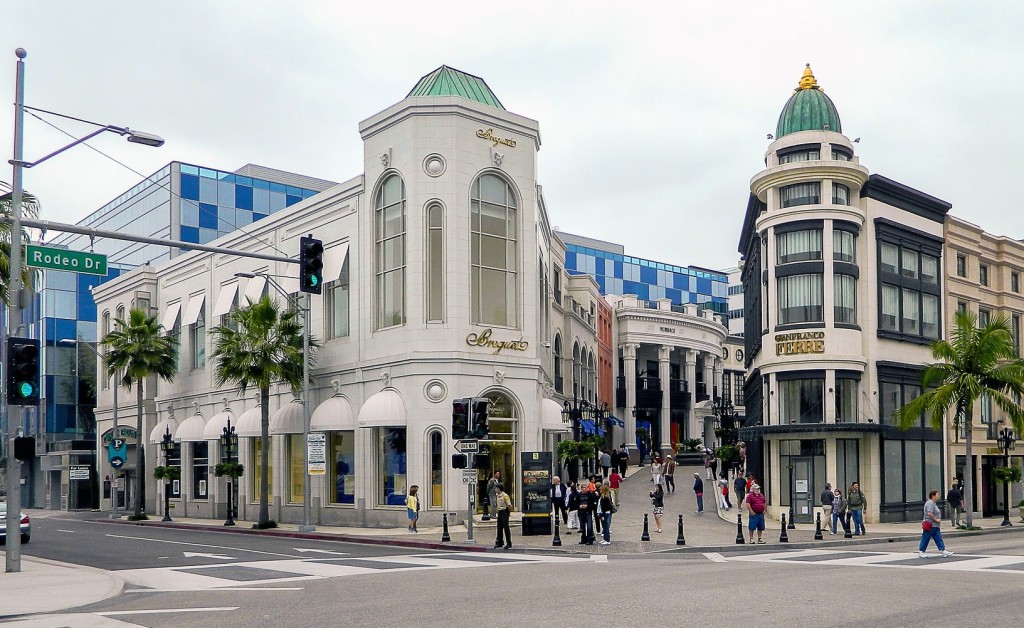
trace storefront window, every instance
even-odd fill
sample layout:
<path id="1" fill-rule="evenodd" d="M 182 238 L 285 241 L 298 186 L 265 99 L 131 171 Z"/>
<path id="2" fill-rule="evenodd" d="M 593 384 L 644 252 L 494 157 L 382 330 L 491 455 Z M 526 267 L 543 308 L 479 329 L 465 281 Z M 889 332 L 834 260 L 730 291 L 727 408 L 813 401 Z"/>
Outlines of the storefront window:
<path id="1" fill-rule="evenodd" d="M 192 495 L 193 499 L 208 499 L 209 451 L 209 443 L 206 441 L 192 442 Z"/>
<path id="2" fill-rule="evenodd" d="M 329 444 L 334 466 L 334 471 L 330 479 L 329 498 L 331 503 L 342 504 L 354 504 L 355 486 L 354 431 L 349 431 L 329 432 Z"/>
<path id="3" fill-rule="evenodd" d="M 783 423 L 791 422 L 804 423 L 822 423 L 824 418 L 823 409 L 824 379 L 802 379 L 798 380 L 781 381 L 777 384 L 781 394 L 780 405 L 781 418 Z"/>
<path id="4" fill-rule="evenodd" d="M 181 443 L 174 443 L 171 450 L 169 452 L 166 462 L 168 466 L 179 468 L 179 476 L 180 478 L 181 462 Z M 170 498 L 180 498 L 181 494 L 181 485 L 180 480 L 175 480 L 171 482 L 171 487 Z"/>
<path id="5" fill-rule="evenodd" d="M 884 471 L 885 479 L 884 483 L 885 503 L 904 503 L 902 446 L 903 442 L 898 440 L 886 440 L 884 444 L 883 454 L 884 458 Z"/>
<path id="6" fill-rule="evenodd" d="M 246 474 L 250 475 L 250 484 L 252 491 L 250 498 L 253 502 L 258 502 L 260 498 L 261 478 L 262 461 L 261 463 L 262 438 L 251 438 L 251 474 L 247 468 Z M 269 443 L 267 447 L 268 461 L 267 486 L 269 495 L 273 496 L 273 466 L 272 449 Z"/>
<path id="7" fill-rule="evenodd" d="M 434 431 L 430 435 L 429 441 L 430 445 L 430 507 L 443 507 L 444 479 L 445 466 L 444 462 L 443 443 L 443 437 L 442 433 L 438 431 Z"/>
<path id="8" fill-rule="evenodd" d="M 840 488 L 845 495 L 848 488 L 854 481 L 860 482 L 859 471 L 859 441 L 855 439 L 837 439 L 836 444 L 837 483 L 835 488 Z"/>
<path id="9" fill-rule="evenodd" d="M 407 469 L 406 428 L 375 428 L 377 445 L 377 505 L 404 505 L 407 491 Z"/>
<path id="10" fill-rule="evenodd" d="M 305 456 L 306 452 L 305 443 L 301 434 L 287 434 L 288 450 L 289 486 L 288 502 L 293 503 L 298 503 L 303 501 L 303 480 L 305 472 Z"/>
<path id="11" fill-rule="evenodd" d="M 859 380 L 852 378 L 848 378 L 836 377 L 836 384 L 835 394 L 836 402 L 836 423 L 852 423 L 858 421 L 858 392 Z"/>

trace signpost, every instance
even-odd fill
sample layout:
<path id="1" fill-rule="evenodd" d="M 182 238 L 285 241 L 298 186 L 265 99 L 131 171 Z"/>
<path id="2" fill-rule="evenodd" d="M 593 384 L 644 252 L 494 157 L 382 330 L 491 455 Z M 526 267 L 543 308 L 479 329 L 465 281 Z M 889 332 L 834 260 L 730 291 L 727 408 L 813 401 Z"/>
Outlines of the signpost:
<path id="1" fill-rule="evenodd" d="M 90 480 L 90 467 L 86 465 L 71 465 L 69 468 L 69 479 L 73 481 L 78 480 Z"/>
<path id="2" fill-rule="evenodd" d="M 105 255 L 34 245 L 27 245 L 27 266 L 52 269 L 107 276 L 107 259 Z"/>
<path id="3" fill-rule="evenodd" d="M 307 434 L 307 471 L 310 476 L 326 474 L 326 434 L 321 432 L 311 432 Z"/>
<path id="4" fill-rule="evenodd" d="M 479 450 L 479 440 L 460 440 L 455 443 L 455 449 L 460 453 L 477 453 Z"/>

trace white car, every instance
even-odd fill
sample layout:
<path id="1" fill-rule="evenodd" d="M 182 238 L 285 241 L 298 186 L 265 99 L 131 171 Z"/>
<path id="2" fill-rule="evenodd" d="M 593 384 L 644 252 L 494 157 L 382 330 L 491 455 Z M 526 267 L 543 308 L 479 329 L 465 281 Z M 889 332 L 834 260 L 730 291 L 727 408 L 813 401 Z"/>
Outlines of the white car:
<path id="1" fill-rule="evenodd" d="M 21 543 L 29 543 L 31 536 L 31 525 L 29 515 L 23 514 L 20 521 Z M 6 543 L 7 509 L 7 502 L 0 502 L 0 543 Z"/>

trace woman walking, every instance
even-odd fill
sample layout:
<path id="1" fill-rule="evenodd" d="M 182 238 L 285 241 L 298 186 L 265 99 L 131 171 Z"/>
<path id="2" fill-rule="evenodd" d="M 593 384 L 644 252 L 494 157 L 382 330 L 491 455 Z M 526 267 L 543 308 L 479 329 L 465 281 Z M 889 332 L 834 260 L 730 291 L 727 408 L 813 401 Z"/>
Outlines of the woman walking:
<path id="1" fill-rule="evenodd" d="M 919 551 L 918 555 L 922 558 L 926 557 L 926 551 L 929 541 L 933 540 L 942 557 L 947 557 L 953 555 L 953 552 L 946 550 L 944 542 L 942 538 L 940 529 L 941 519 L 941 512 L 937 506 L 938 492 L 936 489 L 929 492 L 928 501 L 925 502 L 922 525 L 922 535 L 919 547 Z"/>
<path id="2" fill-rule="evenodd" d="M 418 532 L 417 526 L 418 514 L 420 507 L 419 500 L 417 495 L 418 491 L 418 485 L 412 485 L 409 490 L 409 494 L 406 501 L 407 511 L 409 522 L 407 527 L 408 527 L 409 532 Z"/>
<path id="3" fill-rule="evenodd" d="M 652 462 L 651 469 L 652 481 L 658 486 L 662 485 L 663 469 L 662 463 L 660 457 L 655 457 Z"/>
<path id="4" fill-rule="evenodd" d="M 841 490 L 837 488 L 834 492 L 834 496 L 831 505 L 832 509 L 831 518 L 831 535 L 837 535 L 837 524 L 842 521 L 845 530 L 847 527 L 845 517 L 845 512 L 848 504 L 842 494 Z"/>
<path id="5" fill-rule="evenodd" d="M 653 506 L 653 512 L 656 528 L 655 533 L 662 533 L 662 520 L 664 512 L 664 492 L 662 487 L 660 484 L 656 484 L 655 488 L 650 494 Z"/>
<path id="6" fill-rule="evenodd" d="M 600 490 L 600 497 L 598 505 L 598 511 L 602 520 L 602 533 L 603 539 L 599 545 L 610 545 L 610 528 L 614 506 L 614 502 L 611 495 L 611 489 L 607 486 L 602 486 Z"/>

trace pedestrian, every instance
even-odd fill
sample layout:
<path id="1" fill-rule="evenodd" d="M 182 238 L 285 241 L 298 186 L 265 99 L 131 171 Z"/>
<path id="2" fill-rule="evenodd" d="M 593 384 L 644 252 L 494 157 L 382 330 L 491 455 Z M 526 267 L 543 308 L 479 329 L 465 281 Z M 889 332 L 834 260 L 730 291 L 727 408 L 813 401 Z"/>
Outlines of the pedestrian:
<path id="1" fill-rule="evenodd" d="M 497 535 L 494 548 L 502 547 L 504 534 L 504 547 L 506 551 L 512 547 L 510 527 L 509 522 L 512 505 L 509 496 L 504 491 L 502 486 L 499 482 L 496 486 L 496 502 L 495 506 L 497 514 Z"/>
<path id="2" fill-rule="evenodd" d="M 837 534 L 837 523 L 842 522 L 844 529 L 848 531 L 849 527 L 845 512 L 847 508 L 847 500 L 843 497 L 841 489 L 836 488 L 832 494 L 832 500 L 830 504 L 831 516 L 831 535 L 834 536 Z"/>
<path id="3" fill-rule="evenodd" d="M 732 505 L 729 499 L 729 489 L 728 482 L 724 479 L 719 480 L 719 485 L 721 489 L 721 508 L 727 511 L 731 509 Z"/>
<path id="4" fill-rule="evenodd" d="M 619 489 L 621 485 L 622 479 L 618 469 L 613 467 L 608 483 L 613 500 L 614 505 L 615 505 L 617 509 L 620 504 L 619 499 Z"/>
<path id="5" fill-rule="evenodd" d="M 602 519 L 596 509 L 599 500 L 601 483 L 597 476 L 592 476 L 589 488 L 590 491 L 593 495 L 595 501 L 594 508 L 592 511 L 592 516 L 595 535 L 601 534 Z"/>
<path id="6" fill-rule="evenodd" d="M 700 473 L 696 472 L 693 474 L 694 478 L 693 490 L 695 494 L 697 506 L 696 514 L 702 514 L 704 510 L 703 501 L 703 481 L 701 478 Z"/>
<path id="7" fill-rule="evenodd" d="M 627 469 L 628 465 L 629 456 L 627 448 L 625 444 L 623 444 L 620 449 L 619 464 L 619 472 L 623 479 L 625 479 Z"/>
<path id="8" fill-rule="evenodd" d="M 598 503 L 598 511 L 602 519 L 603 539 L 600 543 L 602 545 L 610 545 L 610 527 L 613 514 L 616 508 L 611 496 L 611 489 L 607 486 L 602 486 Z"/>
<path id="9" fill-rule="evenodd" d="M 662 474 L 662 465 L 660 457 L 655 457 L 652 462 L 651 467 L 651 476 L 652 480 L 656 485 L 661 486 L 663 481 Z"/>
<path id="10" fill-rule="evenodd" d="M 858 482 L 853 482 L 847 494 L 846 498 L 849 511 L 853 521 L 854 529 L 853 534 L 854 536 L 867 534 L 863 521 L 863 510 L 866 506 L 866 499 L 864 495 L 861 491 Z"/>
<path id="11" fill-rule="evenodd" d="M 712 479 L 718 478 L 718 470 L 719 462 L 717 458 L 713 454 L 711 460 Z"/>
<path id="12" fill-rule="evenodd" d="M 551 498 L 553 513 L 557 520 L 560 512 L 563 521 L 563 525 L 568 525 L 568 514 L 566 506 L 566 487 L 561 484 L 559 476 L 553 476 L 552 481 L 551 494 Z"/>
<path id="13" fill-rule="evenodd" d="M 823 517 L 827 526 L 833 511 L 833 505 L 834 492 L 830 483 L 826 483 L 825 487 L 820 495 L 819 499 L 823 512 Z M 835 529 L 833 525 L 833 530 Z"/>
<path id="14" fill-rule="evenodd" d="M 406 500 L 407 511 L 409 522 L 407 527 L 410 532 L 418 532 L 417 526 L 418 514 L 420 510 L 420 503 L 417 495 L 418 491 L 418 485 L 412 485 L 409 489 L 409 493 Z"/>
<path id="15" fill-rule="evenodd" d="M 656 484 L 654 490 L 649 493 L 652 501 L 654 518 L 655 520 L 656 528 L 655 533 L 662 533 L 662 520 L 664 513 L 664 490 L 660 484 Z"/>
<path id="16" fill-rule="evenodd" d="M 497 492 L 496 488 L 500 483 L 500 471 L 495 470 L 486 487 L 490 517 L 492 518 L 496 517 L 496 498 Z"/>
<path id="17" fill-rule="evenodd" d="M 752 490 L 752 484 L 757 483 L 752 473 L 747 472 L 746 476 L 746 493 L 749 494 Z"/>
<path id="18" fill-rule="evenodd" d="M 584 485 L 579 495 L 579 502 L 578 509 L 580 524 L 581 535 L 580 544 L 588 545 L 592 545 L 595 539 L 594 534 L 593 519 L 597 501 L 594 492 L 590 489 L 589 485 Z"/>
<path id="19" fill-rule="evenodd" d="M 671 493 L 675 493 L 674 474 L 676 463 L 673 455 L 671 453 L 665 460 L 663 466 L 663 472 L 664 482 L 667 492 Z"/>
<path id="20" fill-rule="evenodd" d="M 757 544 L 764 544 L 765 542 L 762 537 L 765 529 L 765 517 L 764 515 L 766 502 L 765 497 L 761 492 L 759 484 L 754 483 L 751 488 L 751 493 L 747 495 L 746 500 L 749 513 L 748 526 L 750 544 L 754 544 L 754 532 L 757 531 Z"/>
<path id="21" fill-rule="evenodd" d="M 938 490 L 931 490 L 929 494 L 924 506 L 922 526 L 922 535 L 919 547 L 918 555 L 923 559 L 926 555 L 926 551 L 929 541 L 933 540 L 942 557 L 947 557 L 953 555 L 953 552 L 946 550 L 944 542 L 942 538 L 940 529 L 941 519 L 941 512 L 937 504 L 938 496 Z"/>
<path id="22" fill-rule="evenodd" d="M 578 512 L 580 500 L 579 499 L 579 491 L 575 483 L 570 481 L 567 486 L 567 490 L 565 500 L 566 507 L 568 512 L 567 529 L 574 530 L 578 530 L 580 526 Z"/>
<path id="23" fill-rule="evenodd" d="M 611 456 L 608 452 L 602 451 L 600 454 L 600 463 L 603 470 L 603 474 L 606 479 L 609 475 L 612 462 L 611 460 Z"/>
<path id="24" fill-rule="evenodd" d="M 705 451 L 704 459 L 705 475 L 707 480 L 712 480 L 714 479 L 712 475 L 711 464 L 713 457 L 709 449 Z"/>
<path id="25" fill-rule="evenodd" d="M 746 483 L 741 473 L 737 472 L 733 481 L 733 486 L 737 507 L 742 508 L 743 503 L 746 492 Z"/>
<path id="26" fill-rule="evenodd" d="M 963 499 L 957 483 L 954 482 L 946 496 L 946 501 L 950 509 L 950 518 L 954 527 L 960 527 L 960 518 L 963 513 L 963 507 L 962 503 Z"/>

